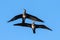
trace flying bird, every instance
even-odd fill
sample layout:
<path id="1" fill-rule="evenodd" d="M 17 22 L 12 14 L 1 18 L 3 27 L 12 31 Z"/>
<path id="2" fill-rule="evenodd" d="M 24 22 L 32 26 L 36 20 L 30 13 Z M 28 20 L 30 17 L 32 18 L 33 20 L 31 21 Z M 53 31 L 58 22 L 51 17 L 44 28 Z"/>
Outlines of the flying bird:
<path id="1" fill-rule="evenodd" d="M 17 26 L 28 27 L 32 28 L 34 34 L 35 33 L 37 32 L 35 32 L 36 28 L 41 28 L 46 29 L 51 31 L 53 30 L 44 25 L 38 25 L 33 22 L 32 24 L 26 23 L 22 23 L 14 24 L 14 26 Z"/>
<path id="2" fill-rule="evenodd" d="M 35 21 L 43 22 L 45 22 L 40 19 L 34 16 L 27 13 L 25 8 L 23 14 L 20 14 L 14 17 L 10 20 L 7 22 L 10 22 L 16 20 L 20 18 L 22 18 L 22 23 L 25 23 L 25 19 L 27 18 Z"/>

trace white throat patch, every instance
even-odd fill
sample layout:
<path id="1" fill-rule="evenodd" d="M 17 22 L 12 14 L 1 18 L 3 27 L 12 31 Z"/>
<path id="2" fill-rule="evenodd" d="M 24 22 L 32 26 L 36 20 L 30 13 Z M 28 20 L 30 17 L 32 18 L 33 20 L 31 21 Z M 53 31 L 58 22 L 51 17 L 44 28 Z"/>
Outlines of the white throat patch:
<path id="1" fill-rule="evenodd" d="M 27 15 L 23 14 L 23 18 L 27 17 L 25 16 Z"/>
<path id="2" fill-rule="evenodd" d="M 33 23 L 32 25 L 32 29 L 36 28 L 35 27 Z"/>

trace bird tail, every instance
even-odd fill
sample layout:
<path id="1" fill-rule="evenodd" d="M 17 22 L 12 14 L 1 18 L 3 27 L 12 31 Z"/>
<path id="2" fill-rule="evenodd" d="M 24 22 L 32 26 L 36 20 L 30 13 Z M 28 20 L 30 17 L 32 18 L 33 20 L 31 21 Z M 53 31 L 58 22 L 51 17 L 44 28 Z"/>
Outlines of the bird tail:
<path id="1" fill-rule="evenodd" d="M 34 35 L 36 33 L 34 28 L 33 31 Z"/>

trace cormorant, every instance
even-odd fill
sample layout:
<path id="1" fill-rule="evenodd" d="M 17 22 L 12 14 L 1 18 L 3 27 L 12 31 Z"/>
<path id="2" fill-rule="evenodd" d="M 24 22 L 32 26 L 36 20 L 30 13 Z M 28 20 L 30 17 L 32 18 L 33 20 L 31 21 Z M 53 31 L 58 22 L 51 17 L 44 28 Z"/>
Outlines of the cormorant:
<path id="1" fill-rule="evenodd" d="M 43 22 L 45 22 L 40 19 L 34 16 L 27 13 L 25 8 L 23 14 L 20 14 L 14 17 L 10 20 L 7 22 L 10 22 L 16 20 L 20 18 L 22 18 L 22 23 L 25 23 L 25 19 L 27 18 L 35 21 Z"/>
<path id="2" fill-rule="evenodd" d="M 37 28 L 41 28 L 46 29 L 51 31 L 53 30 L 44 25 L 38 25 L 33 22 L 32 24 L 26 23 L 22 23 L 14 24 L 14 26 L 19 26 L 28 27 L 32 28 L 34 34 L 35 32 L 36 34 L 35 29 Z"/>

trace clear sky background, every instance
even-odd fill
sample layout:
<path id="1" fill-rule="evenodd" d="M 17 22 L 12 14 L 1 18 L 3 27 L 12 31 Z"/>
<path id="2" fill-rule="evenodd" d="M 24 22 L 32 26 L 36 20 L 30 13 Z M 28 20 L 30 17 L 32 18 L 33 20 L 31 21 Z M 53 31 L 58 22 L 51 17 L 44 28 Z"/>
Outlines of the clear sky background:
<path id="1" fill-rule="evenodd" d="M 58 0 L 0 0 L 0 40 L 60 40 L 60 1 Z M 47 26 L 53 30 L 54 31 L 51 31 L 43 29 L 36 29 L 36 34 L 33 34 L 32 30 L 33 29 L 19 26 L 14 26 L 12 25 L 20 22 L 21 22 L 21 19 L 8 23 L 7 21 L 8 21 L 13 17 L 19 14 L 23 13 L 24 8 L 25 9 L 28 11 L 26 12 L 37 17 L 45 21 L 46 22 L 42 23 L 36 22 L 36 24 L 43 24 Z M 32 20 L 28 20 L 27 18 L 26 22 L 31 23 L 32 23 Z"/>

